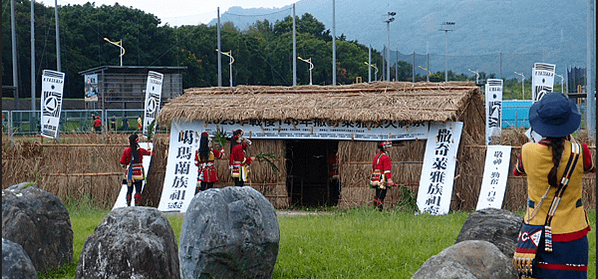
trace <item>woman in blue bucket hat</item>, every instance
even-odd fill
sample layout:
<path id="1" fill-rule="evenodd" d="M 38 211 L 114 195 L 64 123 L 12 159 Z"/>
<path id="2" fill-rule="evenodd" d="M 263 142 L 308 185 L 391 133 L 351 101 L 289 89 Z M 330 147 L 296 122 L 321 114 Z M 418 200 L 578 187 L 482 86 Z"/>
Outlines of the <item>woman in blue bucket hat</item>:
<path id="1" fill-rule="evenodd" d="M 558 91 L 546 94 L 530 108 L 529 119 L 532 130 L 544 137 L 538 143 L 530 142 L 523 145 L 513 174 L 517 176 L 527 175 L 528 193 L 527 211 L 519 235 L 517 247 L 512 261 L 522 278 L 587 278 L 588 258 L 589 248 L 587 234 L 591 229 L 582 200 L 582 177 L 585 171 L 595 173 L 596 169 L 588 146 L 584 143 L 576 143 L 571 134 L 579 128 L 581 116 L 574 101 Z"/>

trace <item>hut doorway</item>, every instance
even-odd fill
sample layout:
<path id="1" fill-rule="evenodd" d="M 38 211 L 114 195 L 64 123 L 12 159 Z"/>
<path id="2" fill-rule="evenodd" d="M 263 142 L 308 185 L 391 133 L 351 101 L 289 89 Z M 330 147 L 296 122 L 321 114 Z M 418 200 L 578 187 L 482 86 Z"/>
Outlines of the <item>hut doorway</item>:
<path id="1" fill-rule="evenodd" d="M 330 168 L 329 159 L 335 158 L 338 148 L 338 141 L 332 140 L 285 140 L 286 154 L 287 184 L 287 190 L 290 196 L 290 205 L 295 206 L 308 207 L 337 206 L 340 192 L 340 183 L 330 179 Z"/>

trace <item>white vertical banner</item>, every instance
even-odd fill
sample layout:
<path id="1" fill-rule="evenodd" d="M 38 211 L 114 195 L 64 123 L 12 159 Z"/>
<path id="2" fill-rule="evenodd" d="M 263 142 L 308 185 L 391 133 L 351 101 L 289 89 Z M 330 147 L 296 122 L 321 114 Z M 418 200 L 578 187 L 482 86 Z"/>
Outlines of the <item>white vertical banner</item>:
<path id="1" fill-rule="evenodd" d="M 61 72 L 49 70 L 43 70 L 42 79 L 41 104 L 41 120 L 40 131 L 41 135 L 45 137 L 59 139 L 59 126 L 62 104 L 65 74 Z"/>
<path id="2" fill-rule="evenodd" d="M 535 102 L 539 100 L 545 93 L 552 92 L 554 83 L 554 77 L 556 65 L 552 64 L 540 63 L 534 63 L 532 69 L 532 101 Z"/>
<path id="3" fill-rule="evenodd" d="M 170 136 L 166 173 L 164 180 L 164 184 L 158 208 L 158 210 L 165 211 L 174 211 L 185 212 L 190 202 L 195 194 L 198 171 L 198 167 L 194 165 L 195 152 L 198 148 L 200 138 L 197 132 L 198 123 L 190 122 L 172 122 Z"/>
<path id="4" fill-rule="evenodd" d="M 456 164 L 456 157 L 462 132 L 463 122 L 459 122 L 437 123 L 435 122 L 430 125 L 430 132 L 427 141 L 426 149 L 422 168 L 419 188 L 417 198 L 417 203 L 419 210 L 423 213 L 428 213 L 434 215 L 443 215 L 449 212 L 452 195 Z"/>
<path id="5" fill-rule="evenodd" d="M 162 90 L 163 74 L 149 70 L 146 88 L 145 101 L 145 109 L 143 121 L 143 128 L 142 133 L 147 136 L 148 127 L 150 126 L 153 120 L 157 118 L 160 109 Z"/>
<path id="6" fill-rule="evenodd" d="M 555 71 L 556 65 L 552 64 L 540 63 L 534 63 L 532 69 L 532 102 L 536 102 L 542 98 L 545 93 L 553 92 L 554 78 Z M 538 142 L 542 137 L 530 128 L 524 134 L 533 142 Z"/>
<path id="7" fill-rule="evenodd" d="M 490 145 L 487 149 L 483 178 L 476 210 L 487 208 L 496 208 L 501 209 L 504 198 L 509 171 L 509 167 L 511 154 L 511 146 L 497 145 Z"/>
<path id="8" fill-rule="evenodd" d="M 503 79 L 488 79 L 485 87 L 486 119 L 487 117 L 486 126 L 486 143 L 487 145 L 491 144 L 493 137 L 500 137 L 501 133 L 502 119 L 502 107 L 503 85 Z"/>

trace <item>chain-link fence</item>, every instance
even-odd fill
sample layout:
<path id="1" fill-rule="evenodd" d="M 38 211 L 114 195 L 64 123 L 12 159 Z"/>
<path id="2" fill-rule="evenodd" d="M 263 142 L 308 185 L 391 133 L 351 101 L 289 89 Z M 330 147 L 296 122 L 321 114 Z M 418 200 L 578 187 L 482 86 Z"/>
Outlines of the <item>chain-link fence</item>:
<path id="1" fill-rule="evenodd" d="M 101 132 L 107 132 L 130 133 L 136 131 L 140 132 L 139 125 L 140 120 L 143 116 L 144 110 L 140 109 L 114 110 L 62 110 L 60 118 L 59 130 L 61 134 L 71 134 L 97 132 L 94 128 L 94 119 L 99 116 L 101 123 Z M 12 110 L 14 111 L 2 110 L 2 133 L 12 135 L 34 135 L 40 133 L 40 122 L 41 120 L 40 111 L 24 110 Z M 157 132 L 166 132 L 166 127 L 161 127 Z"/>
<path id="2" fill-rule="evenodd" d="M 445 69 L 457 75 L 464 73 L 475 78 L 474 72 L 483 73 L 487 76 L 493 75 L 493 78 L 506 78 L 508 79 L 520 77 L 513 72 L 524 72 L 529 79 L 531 72 L 534 63 L 545 62 L 546 56 L 545 52 L 523 53 L 518 53 L 514 54 L 501 52 L 488 54 L 465 55 L 461 56 L 454 55 L 422 54 L 414 52 L 409 54 L 404 54 L 399 51 L 391 49 L 389 54 L 391 67 L 395 67 L 399 61 L 403 61 L 413 65 L 412 73 L 409 73 L 407 79 L 401 81 L 412 81 L 413 77 L 418 75 L 424 77 L 429 73 L 445 72 Z M 391 71 L 391 80 L 397 79 L 398 75 L 393 68 Z M 379 72 L 381 78 L 386 79 L 386 74 L 382 76 Z M 386 47 L 383 48 L 382 55 L 386 52 Z M 384 67 L 380 72 L 387 71 Z M 558 71 L 564 72 L 564 68 Z"/>

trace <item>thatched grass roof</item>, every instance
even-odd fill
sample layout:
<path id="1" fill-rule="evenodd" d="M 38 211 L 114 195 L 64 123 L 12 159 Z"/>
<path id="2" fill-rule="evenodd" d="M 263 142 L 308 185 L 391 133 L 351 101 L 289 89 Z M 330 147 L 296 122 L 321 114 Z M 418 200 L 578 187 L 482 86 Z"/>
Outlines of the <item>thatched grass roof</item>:
<path id="1" fill-rule="evenodd" d="M 378 122 L 388 120 L 399 120 L 409 123 L 425 121 L 445 122 L 452 121 L 460 121 L 460 115 L 473 98 L 480 98 L 480 89 L 473 83 L 465 82 L 432 83 L 422 82 L 418 83 L 402 82 L 376 82 L 334 86 L 297 86 L 293 87 L 271 86 L 252 86 L 193 88 L 185 89 L 183 95 L 172 100 L 164 106 L 159 115 L 159 122 L 177 121 L 181 122 L 194 120 L 211 121 L 231 120 L 244 121 L 261 119 L 276 120 L 306 120 L 317 119 L 329 121 L 345 121 Z"/>

